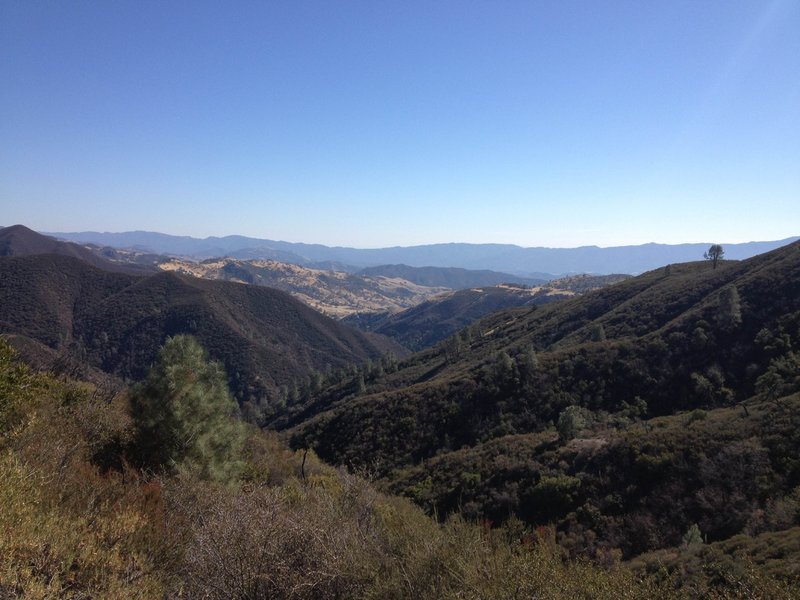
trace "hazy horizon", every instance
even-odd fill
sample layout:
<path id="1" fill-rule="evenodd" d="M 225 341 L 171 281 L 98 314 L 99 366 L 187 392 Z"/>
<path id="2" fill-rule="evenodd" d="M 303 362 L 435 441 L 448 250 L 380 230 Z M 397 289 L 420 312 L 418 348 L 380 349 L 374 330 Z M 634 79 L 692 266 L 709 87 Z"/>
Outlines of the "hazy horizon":
<path id="1" fill-rule="evenodd" d="M 276 4 L 171 3 L 164 5 L 25 2 L 0 5 L 0 140 L 0 219 L 42 231 L 156 231 L 199 238 L 231 235 L 354 248 L 378 248 L 445 243 L 491 243 L 553 248 L 782 240 L 800 233 L 800 6 L 789 0 L 643 4 L 545 3 L 468 4 L 454 2 L 377 5 L 371 2 Z"/>
<path id="2" fill-rule="evenodd" d="M 490 245 L 494 244 L 519 246 L 524 249 L 544 249 L 565 250 L 596 247 L 602 249 L 618 247 L 649 245 L 679 246 L 684 245 L 709 244 L 719 243 L 723 246 L 727 244 L 733 245 L 744 244 L 777 242 L 796 239 L 800 234 L 790 235 L 784 238 L 770 239 L 754 239 L 741 241 L 699 240 L 673 243 L 653 242 L 644 242 L 637 244 L 609 245 L 585 244 L 578 246 L 523 246 L 516 244 L 497 242 L 467 242 L 459 241 L 437 242 L 409 245 L 375 246 L 366 247 L 358 246 L 329 245 L 311 240 L 289 240 L 278 238 L 265 238 L 232 233 L 220 235 L 200 236 L 174 234 L 164 231 L 143 230 L 111 231 L 80 230 L 70 231 L 49 231 L 39 230 L 38 232 L 47 235 L 70 234 L 89 234 L 112 235 L 137 234 L 153 234 L 180 237 L 186 237 L 197 240 L 218 239 L 233 237 L 239 237 L 293 244 L 318 245 L 365 250 L 396 248 L 408 248 L 420 246 L 449 245 Z M 0 229 L 8 225 L 0 225 Z"/>

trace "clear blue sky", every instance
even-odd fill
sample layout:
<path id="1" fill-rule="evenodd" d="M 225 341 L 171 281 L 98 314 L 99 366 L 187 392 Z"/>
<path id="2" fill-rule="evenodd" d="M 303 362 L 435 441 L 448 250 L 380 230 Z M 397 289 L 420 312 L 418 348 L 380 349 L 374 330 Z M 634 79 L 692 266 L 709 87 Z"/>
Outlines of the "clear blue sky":
<path id="1" fill-rule="evenodd" d="M 141 229 L 196 236 L 239 234 L 275 239 L 364 247 L 456 241 L 516 243 L 525 246 L 619 245 L 646 242 L 734 242 L 775 239 L 800 234 L 800 0 L 528 1 L 200 2 L 0 0 L 0 226 L 21 222 L 41 231 L 120 231 Z"/>

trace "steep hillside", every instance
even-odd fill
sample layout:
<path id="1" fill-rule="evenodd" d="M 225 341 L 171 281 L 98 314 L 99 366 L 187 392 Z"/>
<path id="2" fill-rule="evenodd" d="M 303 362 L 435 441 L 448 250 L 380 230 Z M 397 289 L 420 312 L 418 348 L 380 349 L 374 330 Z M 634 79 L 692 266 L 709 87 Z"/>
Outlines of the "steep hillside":
<path id="1" fill-rule="evenodd" d="M 619 549 L 627 559 L 657 548 L 679 547 L 686 532 L 696 523 L 705 541 L 718 542 L 737 535 L 781 531 L 800 524 L 800 499 L 794 489 L 800 484 L 798 418 L 800 395 L 795 394 L 776 402 L 753 400 L 746 413 L 740 407 L 688 412 L 672 416 L 642 419 L 635 408 L 614 413 L 587 412 L 568 440 L 553 431 L 503 435 L 464 449 L 448 451 L 392 474 L 390 489 L 413 499 L 434 514 L 459 512 L 472 519 L 488 519 L 499 524 L 513 514 L 530 524 L 557 523 L 561 545 L 574 555 L 600 556 L 611 549 Z"/>
<path id="2" fill-rule="evenodd" d="M 480 318 L 494 312 L 511 307 L 544 303 L 572 296 L 572 292 L 551 289 L 519 287 L 508 285 L 467 289 L 443 294 L 396 314 L 355 314 L 343 320 L 347 323 L 365 330 L 388 336 L 411 350 L 419 350 L 432 346 Z"/>
<path id="3" fill-rule="evenodd" d="M 370 276 L 316 269 L 280 262 L 265 260 L 239 260 L 228 258 L 216 258 L 197 262 L 175 259 L 161 261 L 158 267 L 162 270 L 188 274 L 208 279 L 234 281 L 279 289 L 289 293 L 303 302 L 332 317 L 339 318 L 358 312 L 397 312 L 420 303 L 429 298 L 445 291 L 445 287 L 434 287 L 416 284 L 398 277 Z"/>
<path id="4" fill-rule="evenodd" d="M 225 363 L 231 385 L 240 401 L 251 400 L 263 406 L 276 400 L 277 388 L 314 370 L 322 371 L 377 357 L 388 350 L 403 354 L 403 349 L 385 338 L 363 334 L 326 317 L 284 293 L 269 288 L 198 279 L 173 273 L 137 277 L 100 270 L 69 256 L 43 255 L 0 258 L 0 332 L 27 336 L 55 348 L 65 348 L 88 363 L 124 378 L 140 379 L 166 337 L 185 332 L 193 333 L 215 358 Z"/>
<path id="5" fill-rule="evenodd" d="M 673 265 L 570 300 L 540 306 L 519 308 L 494 314 L 469 328 L 449 343 L 413 356 L 399 372 L 377 379 L 376 386 L 387 391 L 361 404 L 359 397 L 347 403 L 350 408 L 363 404 L 371 412 L 393 402 L 414 403 L 426 395 L 458 396 L 459 413 L 473 423 L 457 441 L 470 444 L 499 424 L 498 415 L 491 416 L 497 400 L 505 403 L 504 417 L 529 429 L 553 420 L 568 403 L 615 411 L 639 397 L 646 400 L 651 414 L 664 414 L 680 409 L 710 406 L 751 396 L 757 379 L 765 370 L 774 354 L 782 352 L 771 337 L 796 336 L 797 312 L 800 308 L 800 243 L 746 261 L 725 263 L 714 271 L 708 263 Z M 721 309 L 721 291 L 735 286 L 739 316 Z M 489 413 L 478 418 L 471 403 L 479 402 Z M 508 376 L 503 382 L 489 376 L 503 372 Z M 429 426 L 441 426 L 434 419 Z"/>
<path id="6" fill-rule="evenodd" d="M 55 254 L 74 257 L 99 268 L 106 270 L 136 274 L 144 274 L 153 270 L 143 265 L 132 264 L 127 261 L 119 263 L 109 260 L 98 252 L 75 243 L 60 241 L 38 233 L 22 225 L 15 225 L 10 227 L 0 228 L 0 257 L 7 256 L 27 256 L 45 254 Z"/>
<path id="7" fill-rule="evenodd" d="M 708 262 L 673 265 L 572 299 L 540 306 L 518 308 L 493 314 L 432 349 L 412 356 L 390 372 L 364 369 L 358 382 L 339 381 L 289 407 L 276 426 L 290 429 L 296 447 L 314 447 L 327 461 L 368 466 L 386 478 L 392 487 L 443 513 L 459 508 L 473 516 L 500 520 L 515 512 L 534 524 L 557 521 L 564 534 L 580 545 L 581 526 L 629 555 L 674 543 L 679 528 L 692 523 L 638 521 L 630 512 L 639 500 L 649 506 L 646 515 L 656 514 L 653 494 L 666 493 L 669 502 L 678 502 L 689 490 L 700 495 L 684 514 L 702 521 L 716 540 L 758 525 L 757 516 L 800 484 L 795 412 L 788 409 L 797 399 L 779 399 L 800 390 L 800 243 L 746 261 L 725 263 L 713 270 Z M 730 461 L 753 465 L 727 497 L 741 495 L 746 505 L 728 525 L 713 522 L 712 491 L 700 492 L 702 481 L 690 477 L 696 467 L 681 471 L 680 464 L 696 465 L 708 459 L 722 472 L 732 468 Z M 719 413 L 727 425 L 701 433 L 718 440 L 705 451 L 694 446 L 678 456 L 673 451 L 688 444 L 680 436 L 690 417 L 670 415 L 693 410 L 697 420 L 739 403 L 745 404 L 731 413 Z M 672 488 L 637 492 L 625 470 L 638 453 L 651 456 L 641 469 L 665 469 L 677 479 Z M 654 447 L 651 435 L 620 442 L 613 430 L 625 432 L 639 420 L 645 433 L 657 427 L 661 416 L 678 419 L 665 424 L 674 435 Z M 751 419 L 758 405 L 758 421 L 749 429 L 737 426 L 736 413 Z M 563 445 L 584 429 L 590 441 Z M 593 527 L 586 524 L 596 508 L 604 515 Z M 655 536 L 638 547 L 632 540 L 644 533 Z M 617 514 L 627 525 L 604 520 Z M 768 456 L 770 465 L 755 466 Z"/>
<path id="8" fill-rule="evenodd" d="M 441 294 L 423 303 L 396 314 L 378 313 L 367 314 L 357 313 L 345 318 L 345 322 L 361 329 L 386 335 L 412 350 L 421 350 L 437 343 L 481 318 L 499 310 L 519 306 L 544 304 L 553 301 L 567 298 L 628 279 L 628 275 L 589 276 L 579 275 L 550 281 L 540 286 L 529 287 L 504 284 L 490 287 L 474 288 Z"/>
<path id="9" fill-rule="evenodd" d="M 16 361 L 12 351 L 0 338 L 0 531 L 13 534 L 0 536 L 0 598 L 112 598 L 116 600 L 168 598 L 315 600 L 321 598 L 427 600 L 546 598 L 550 600 L 634 600 L 733 599 L 742 590 L 758 590 L 747 598 L 790 598 L 797 581 L 798 530 L 737 537 L 725 543 L 671 548 L 628 565 L 610 551 L 603 562 L 565 560 L 551 527 L 527 530 L 516 521 L 497 529 L 455 518 L 439 525 L 406 500 L 379 492 L 363 478 L 323 464 L 311 453 L 289 451 L 274 434 L 238 424 L 226 411 L 216 413 L 213 428 L 206 417 L 231 404 L 214 366 L 192 353 L 165 353 L 150 376 L 149 394 L 170 380 L 153 399 L 157 414 L 170 415 L 169 428 L 153 428 L 153 418 L 129 407 L 128 397 L 142 399 L 142 387 L 116 394 L 86 383 L 34 373 Z M 194 434 L 178 447 L 169 442 L 190 423 Z M 184 371 L 187 359 L 201 380 L 170 376 Z M 172 411 L 178 398 L 196 410 Z M 161 455 L 172 458 L 161 469 L 152 461 Z M 207 468 L 225 459 L 225 472 Z M 185 338 L 178 346 L 189 349 L 195 345 Z M 667 570 L 691 576 L 666 577 Z M 741 557 L 752 548 L 753 562 Z"/>

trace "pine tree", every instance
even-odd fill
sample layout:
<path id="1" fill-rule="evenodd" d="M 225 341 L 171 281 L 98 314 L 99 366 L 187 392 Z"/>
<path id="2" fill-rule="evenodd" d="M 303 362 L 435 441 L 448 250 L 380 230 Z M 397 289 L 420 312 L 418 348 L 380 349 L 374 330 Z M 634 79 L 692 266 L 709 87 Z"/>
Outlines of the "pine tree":
<path id="1" fill-rule="evenodd" d="M 682 538 L 682 543 L 685 547 L 689 547 L 703 544 L 703 538 L 699 526 L 695 523 L 689 528 Z"/>
<path id="2" fill-rule="evenodd" d="M 189 473 L 204 479 L 225 482 L 235 477 L 239 467 L 239 456 L 244 438 L 243 424 L 236 418 L 238 409 L 227 386 L 224 370 L 220 363 L 209 361 L 207 353 L 193 336 L 179 335 L 168 339 L 160 351 L 156 364 L 151 368 L 145 381 L 134 389 L 131 400 L 132 412 L 137 430 L 135 448 L 145 466 L 152 468 L 163 468 L 169 471 Z"/>
<path id="3" fill-rule="evenodd" d="M 727 330 L 735 328 L 741 324 L 742 320 L 741 302 L 738 290 L 735 285 L 728 285 L 720 291 L 718 299 L 719 305 L 719 310 L 717 314 L 717 319 L 718 323 L 722 328 Z"/>

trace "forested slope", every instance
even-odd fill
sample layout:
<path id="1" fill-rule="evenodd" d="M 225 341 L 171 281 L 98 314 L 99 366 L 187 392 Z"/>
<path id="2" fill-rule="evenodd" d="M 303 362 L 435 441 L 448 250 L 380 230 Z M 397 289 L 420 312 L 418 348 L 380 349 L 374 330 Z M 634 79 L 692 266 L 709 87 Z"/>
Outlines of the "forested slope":
<path id="1" fill-rule="evenodd" d="M 676 543 L 694 521 L 712 541 L 740 533 L 784 528 L 799 523 L 794 488 L 800 484 L 795 458 L 800 452 L 795 394 L 800 388 L 800 244 L 794 244 L 745 261 L 672 265 L 571 300 L 496 313 L 428 351 L 414 355 L 389 373 L 367 368 L 350 380 L 345 378 L 289 407 L 276 426 L 290 429 L 295 447 L 313 447 L 328 461 L 376 469 L 391 489 L 408 495 L 439 515 L 454 511 L 499 522 L 516 513 L 531 524 L 558 523 L 564 545 L 579 553 L 619 549 L 627 556 Z"/>
<path id="2" fill-rule="evenodd" d="M 138 277 L 101 270 L 72 257 L 53 255 L 0 258 L 0 332 L 23 335 L 59 349 L 121 378 L 141 379 L 166 337 L 180 333 L 192 333 L 206 346 L 213 357 L 224 362 L 232 386 L 240 402 L 249 401 L 265 406 L 277 399 L 277 387 L 316 370 L 341 367 L 392 351 L 403 353 L 404 349 L 385 338 L 364 334 L 324 316 L 282 292 L 273 289 L 219 281 L 210 281 L 169 273 Z"/>

